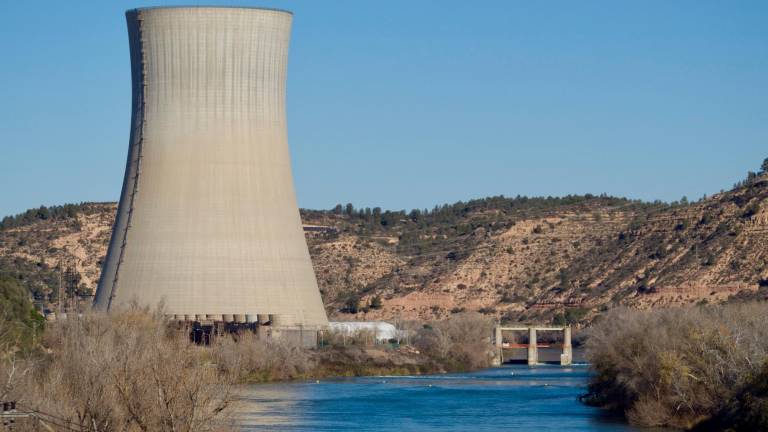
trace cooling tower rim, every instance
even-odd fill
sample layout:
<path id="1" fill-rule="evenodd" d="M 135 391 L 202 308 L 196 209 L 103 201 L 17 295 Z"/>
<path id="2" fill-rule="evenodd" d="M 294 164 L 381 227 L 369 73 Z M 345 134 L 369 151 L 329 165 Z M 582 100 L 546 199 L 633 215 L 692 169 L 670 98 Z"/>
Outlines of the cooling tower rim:
<path id="1" fill-rule="evenodd" d="M 154 10 L 175 9 L 218 9 L 241 10 L 255 10 L 268 11 L 288 14 L 293 15 L 292 11 L 277 8 L 248 6 L 232 6 L 210 5 L 173 5 L 169 6 L 151 6 L 128 9 L 125 13 L 131 13 Z"/>

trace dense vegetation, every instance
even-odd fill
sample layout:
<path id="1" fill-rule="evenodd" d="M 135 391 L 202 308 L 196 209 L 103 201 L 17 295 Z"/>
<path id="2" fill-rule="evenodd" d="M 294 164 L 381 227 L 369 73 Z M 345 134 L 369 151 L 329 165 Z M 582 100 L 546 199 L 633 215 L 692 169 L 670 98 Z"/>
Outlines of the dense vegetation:
<path id="1" fill-rule="evenodd" d="M 49 206 L 51 207 L 41 206 L 36 209 L 30 209 L 22 213 L 12 216 L 5 216 L 0 223 L 0 230 L 10 228 L 30 225 L 38 221 L 53 220 L 59 220 L 74 219 L 78 213 L 87 212 L 92 209 L 91 203 L 87 203 L 83 202 L 78 204 L 67 204 L 56 206 Z"/>
<path id="2" fill-rule="evenodd" d="M 318 349 L 301 348 L 284 341 L 270 339 L 261 340 L 250 334 L 243 334 L 230 338 L 220 338 L 212 351 L 218 365 L 228 371 L 238 371 L 241 381 L 252 382 L 346 376 L 442 373 L 474 370 L 491 366 L 493 351 L 488 336 L 491 331 L 491 321 L 485 316 L 475 313 L 465 313 L 452 316 L 447 320 L 428 323 L 409 322 L 402 331 L 403 336 L 399 341 L 381 345 L 375 344 L 374 333 L 364 330 L 349 334 L 327 332 L 323 334 L 323 342 Z"/>
<path id="3" fill-rule="evenodd" d="M 57 301 L 57 292 L 59 273 L 55 267 L 51 267 L 42 261 L 35 262 L 17 257 L 13 257 L 0 255 L 0 273 L 13 280 L 15 284 L 20 286 L 36 300 L 45 299 L 51 301 Z"/>
<path id="4" fill-rule="evenodd" d="M 582 195 L 568 195 L 561 197 L 532 197 L 517 195 L 516 197 L 494 196 L 434 206 L 432 209 L 392 210 L 383 210 L 379 207 L 356 208 L 352 203 L 338 204 L 331 210 L 302 210 L 310 219 L 323 215 L 345 216 L 353 226 L 348 228 L 359 234 L 389 231 L 395 229 L 409 231 L 433 228 L 452 228 L 460 232 L 467 232 L 480 224 L 470 222 L 467 226 L 462 226 L 470 216 L 484 215 L 483 222 L 487 223 L 501 220 L 510 215 L 522 218 L 540 217 L 554 211 L 560 211 L 564 208 L 609 208 L 613 207 L 645 213 L 692 204 L 685 195 L 678 201 L 667 203 L 657 200 L 653 202 L 610 196 L 606 194 L 594 195 L 589 193 Z M 768 158 L 766 158 L 757 172 L 748 172 L 746 179 L 734 185 L 734 189 L 750 185 L 768 173 Z"/>
<path id="5" fill-rule="evenodd" d="M 596 373 L 590 385 L 589 403 L 625 412 L 631 422 L 645 426 L 670 426 L 687 429 L 749 431 L 768 430 L 768 303 L 748 303 L 715 307 L 694 307 L 683 309 L 665 309 L 645 312 L 625 309 L 613 310 L 602 317 L 600 322 L 590 330 L 587 344 L 589 360 Z"/>
<path id="6" fill-rule="evenodd" d="M 376 207 L 357 208 L 351 203 L 344 205 L 338 204 L 330 211 L 303 210 L 309 215 L 327 214 L 346 217 L 353 226 L 348 228 L 359 234 L 402 230 L 406 232 L 433 228 L 442 234 L 451 233 L 460 234 L 469 232 L 476 227 L 508 220 L 510 216 L 525 218 L 544 215 L 570 207 L 588 208 L 593 207 L 619 207 L 627 209 L 648 209 L 667 208 L 668 204 L 658 201 L 652 203 L 609 196 L 605 194 L 598 195 L 587 194 L 583 195 L 569 195 L 562 197 L 537 197 L 517 196 L 512 198 L 501 195 L 435 206 L 433 209 L 414 209 L 409 212 L 386 210 Z"/>
<path id="7" fill-rule="evenodd" d="M 44 324 L 44 318 L 37 313 L 29 300 L 29 294 L 17 280 L 7 275 L 0 274 L 0 352 L 3 347 L 13 346 L 19 349 L 26 350 L 31 348 L 35 345 L 36 339 L 42 332 Z"/>
<path id="8" fill-rule="evenodd" d="M 761 176 L 768 174 L 768 157 L 762 163 L 760 168 L 758 172 L 748 171 L 746 178 L 734 184 L 733 189 L 748 186 L 760 180 Z"/>
<path id="9" fill-rule="evenodd" d="M 165 320 L 156 315 L 138 309 L 110 315 L 90 315 L 57 323 L 48 327 L 39 345 L 42 349 L 22 354 L 9 345 L 0 351 L 0 400 L 16 401 L 19 411 L 35 413 L 35 417 L 20 421 L 17 430 L 124 431 L 204 431 L 221 428 L 227 410 L 233 401 L 233 375 L 209 366 L 206 361 L 206 353 L 188 342 L 186 336 L 169 330 Z"/>
<path id="10" fill-rule="evenodd" d="M 414 333 L 414 343 L 417 348 L 440 364 L 448 371 L 466 371 L 489 367 L 491 347 L 489 343 L 489 338 L 493 324 L 492 320 L 478 313 L 461 313 L 444 320 L 424 325 Z"/>

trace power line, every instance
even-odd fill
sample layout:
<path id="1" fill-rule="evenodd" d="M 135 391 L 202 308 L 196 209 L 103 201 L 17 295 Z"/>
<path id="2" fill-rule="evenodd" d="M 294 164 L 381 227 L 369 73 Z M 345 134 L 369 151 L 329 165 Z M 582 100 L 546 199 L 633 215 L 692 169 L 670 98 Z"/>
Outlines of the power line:
<path id="1" fill-rule="evenodd" d="M 45 421 L 46 421 L 55 425 L 62 428 L 75 432 L 80 432 L 80 431 L 69 426 L 71 422 L 70 420 L 37 410 L 30 407 L 24 408 L 31 414 L 37 417 L 37 416 L 48 417 L 45 419 L 39 419 Z M 23 405 L 18 404 L 19 408 Z"/>

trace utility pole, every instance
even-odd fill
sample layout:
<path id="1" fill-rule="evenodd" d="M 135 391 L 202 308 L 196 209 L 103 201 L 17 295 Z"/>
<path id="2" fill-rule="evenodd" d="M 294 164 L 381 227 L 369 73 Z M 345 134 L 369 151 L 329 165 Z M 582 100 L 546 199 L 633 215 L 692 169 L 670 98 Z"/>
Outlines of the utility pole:
<path id="1" fill-rule="evenodd" d="M 67 260 L 67 266 L 64 275 L 64 291 L 67 298 L 66 306 L 68 307 L 70 313 L 75 313 L 76 315 L 78 311 L 77 292 L 79 280 L 79 276 L 76 269 L 78 263 L 78 259 L 74 257 L 69 257 Z"/>
<path id="2" fill-rule="evenodd" d="M 58 289 L 58 306 L 57 319 L 61 319 L 63 314 L 63 275 L 62 262 L 59 258 L 58 270 L 59 268 Z"/>

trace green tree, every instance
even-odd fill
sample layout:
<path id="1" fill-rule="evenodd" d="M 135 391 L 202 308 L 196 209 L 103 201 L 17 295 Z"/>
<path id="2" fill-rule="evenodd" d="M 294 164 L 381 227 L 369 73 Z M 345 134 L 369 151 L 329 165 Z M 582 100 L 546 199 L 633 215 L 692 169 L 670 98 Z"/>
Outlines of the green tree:
<path id="1" fill-rule="evenodd" d="M 37 218 L 43 220 L 49 219 L 50 217 L 50 212 L 48 208 L 44 206 L 40 206 L 40 207 L 37 211 Z"/>
<path id="2" fill-rule="evenodd" d="M 382 300 L 380 296 L 378 295 L 377 295 L 371 299 L 370 303 L 370 307 L 371 309 L 375 309 L 377 310 L 382 308 L 383 306 Z"/>
<path id="3" fill-rule="evenodd" d="M 552 320 L 552 324 L 556 326 L 563 326 L 568 324 L 565 317 L 563 313 L 558 313 L 554 315 Z"/>
<path id="4" fill-rule="evenodd" d="M 385 226 L 390 227 L 394 226 L 397 222 L 397 214 L 393 212 L 389 211 L 385 211 L 382 215 L 381 220 L 381 225 Z"/>
<path id="5" fill-rule="evenodd" d="M 344 307 L 342 311 L 347 313 L 354 314 L 358 313 L 360 309 L 360 296 L 356 293 L 350 293 L 345 302 Z"/>
<path id="6" fill-rule="evenodd" d="M 766 174 L 764 173 L 768 173 L 768 158 L 766 158 L 763 162 L 761 166 L 761 173 Z"/>
<path id="7" fill-rule="evenodd" d="M 34 345 L 36 338 L 42 330 L 44 323 L 44 318 L 35 311 L 31 303 L 26 289 L 13 277 L 6 275 L 0 275 L 0 347 L 15 347 L 23 349 L 30 348 Z"/>
<path id="8" fill-rule="evenodd" d="M 422 215 L 421 210 L 417 209 L 412 209 L 408 216 L 413 222 L 417 222 L 421 219 Z"/>
<path id="9" fill-rule="evenodd" d="M 585 308 L 581 308 L 577 307 L 578 308 L 569 308 L 565 310 L 564 314 L 564 318 L 567 324 L 575 324 L 579 322 L 586 316 L 590 309 Z"/>

